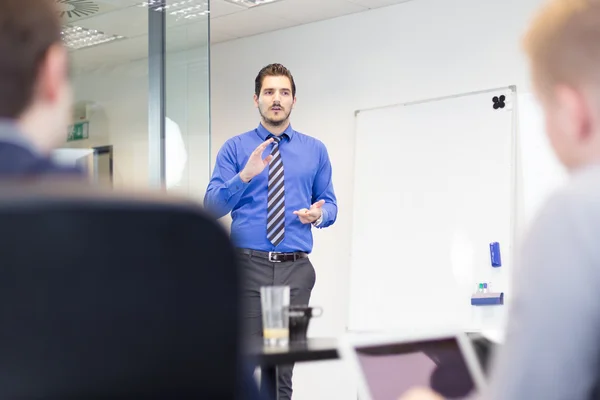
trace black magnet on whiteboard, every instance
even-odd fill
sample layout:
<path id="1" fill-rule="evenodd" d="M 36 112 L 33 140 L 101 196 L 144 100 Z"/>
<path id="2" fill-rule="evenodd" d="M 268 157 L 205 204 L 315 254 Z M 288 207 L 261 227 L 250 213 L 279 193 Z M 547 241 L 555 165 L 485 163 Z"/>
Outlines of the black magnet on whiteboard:
<path id="1" fill-rule="evenodd" d="M 494 104 L 493 103 L 493 107 L 494 109 L 505 108 L 506 105 L 505 100 L 506 102 L 506 97 L 503 95 L 499 96 L 494 96 L 492 100 Z"/>

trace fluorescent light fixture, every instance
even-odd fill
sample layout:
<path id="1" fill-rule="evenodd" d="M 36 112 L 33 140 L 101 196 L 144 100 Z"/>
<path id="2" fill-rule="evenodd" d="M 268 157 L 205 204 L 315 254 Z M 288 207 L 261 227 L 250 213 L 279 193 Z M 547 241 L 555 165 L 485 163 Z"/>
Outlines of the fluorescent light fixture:
<path id="1" fill-rule="evenodd" d="M 256 6 L 275 2 L 281 0 L 224 0 L 224 1 L 240 6 L 248 8 Z"/>
<path id="2" fill-rule="evenodd" d="M 140 4 L 140 7 L 147 7 L 155 11 L 168 13 L 170 15 L 176 17 L 177 21 L 185 19 L 191 19 L 210 14 L 209 13 L 209 9 L 208 0 L 184 0 L 176 1 L 163 5 L 162 0 L 149 0 Z"/>
<path id="3" fill-rule="evenodd" d="M 72 50 L 76 50 L 109 42 L 117 40 L 124 39 L 124 37 L 119 35 L 112 35 L 96 30 L 89 29 L 78 26 L 69 25 L 63 27 L 62 36 L 63 41 L 68 48 Z"/>

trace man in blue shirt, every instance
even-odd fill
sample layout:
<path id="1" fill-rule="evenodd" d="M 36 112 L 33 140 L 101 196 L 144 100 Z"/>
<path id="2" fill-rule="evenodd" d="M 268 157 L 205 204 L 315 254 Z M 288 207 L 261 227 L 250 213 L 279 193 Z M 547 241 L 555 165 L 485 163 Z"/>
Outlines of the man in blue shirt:
<path id="1" fill-rule="evenodd" d="M 261 116 L 261 122 L 257 128 L 229 139 L 219 151 L 212 177 L 203 204 L 219 218 L 231 212 L 232 219 L 231 236 L 240 253 L 241 265 L 245 274 L 244 291 L 245 320 L 249 336 L 261 337 L 262 333 L 260 286 L 290 285 L 290 304 L 308 304 L 316 278 L 315 271 L 308 257 L 313 247 L 312 227 L 324 228 L 333 224 L 337 217 L 337 203 L 332 181 L 332 168 L 325 145 L 316 139 L 296 131 L 291 127 L 289 118 L 296 101 L 296 88 L 292 74 L 281 64 L 271 64 L 261 70 L 255 80 L 254 102 Z M 279 399 L 292 399 L 292 366 L 279 367 Z"/>

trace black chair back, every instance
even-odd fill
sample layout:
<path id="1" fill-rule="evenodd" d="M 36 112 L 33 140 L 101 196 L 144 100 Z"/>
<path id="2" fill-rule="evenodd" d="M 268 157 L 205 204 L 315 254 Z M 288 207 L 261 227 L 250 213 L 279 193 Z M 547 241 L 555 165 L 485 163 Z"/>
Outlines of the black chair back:
<path id="1" fill-rule="evenodd" d="M 227 234 L 196 205 L 138 196 L 122 196 L 87 187 L 36 183 L 27 186 L 5 185 L 0 188 L 0 399 L 119 399 L 234 399 L 240 358 L 239 321 L 239 277 L 234 253 Z"/>

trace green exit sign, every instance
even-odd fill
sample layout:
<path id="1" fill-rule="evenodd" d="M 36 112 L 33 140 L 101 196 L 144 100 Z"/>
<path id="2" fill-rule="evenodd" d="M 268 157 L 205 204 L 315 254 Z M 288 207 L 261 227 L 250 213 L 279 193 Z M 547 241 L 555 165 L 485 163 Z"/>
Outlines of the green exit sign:
<path id="1" fill-rule="evenodd" d="M 80 122 L 70 126 L 68 132 L 67 142 L 75 141 L 87 139 L 89 138 L 89 122 Z"/>

